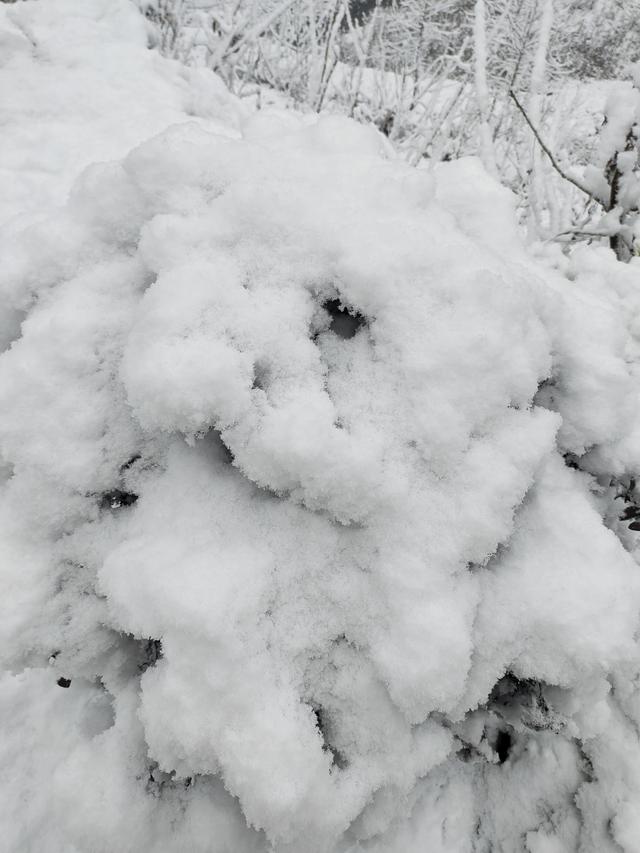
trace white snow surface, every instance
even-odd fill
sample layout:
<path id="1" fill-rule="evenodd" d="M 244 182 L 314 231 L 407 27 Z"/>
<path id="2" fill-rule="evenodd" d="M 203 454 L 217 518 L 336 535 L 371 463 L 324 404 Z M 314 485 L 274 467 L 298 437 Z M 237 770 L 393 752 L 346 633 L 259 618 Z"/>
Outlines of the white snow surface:
<path id="1" fill-rule="evenodd" d="M 617 517 L 636 497 L 631 477 L 640 471 L 640 263 L 618 264 L 609 250 L 582 248 L 570 258 L 528 255 L 515 229 L 514 200 L 471 159 L 418 170 L 400 163 L 378 132 L 335 115 L 311 119 L 291 113 L 247 113 L 212 74 L 182 68 L 146 49 L 144 21 L 126 0 L 31 0 L 0 8 L 2 112 L 0 438 L 3 483 L 0 490 L 1 836 L 7 852 L 86 853 L 306 853 L 637 852 L 640 848 L 639 574 L 635 536 Z"/>

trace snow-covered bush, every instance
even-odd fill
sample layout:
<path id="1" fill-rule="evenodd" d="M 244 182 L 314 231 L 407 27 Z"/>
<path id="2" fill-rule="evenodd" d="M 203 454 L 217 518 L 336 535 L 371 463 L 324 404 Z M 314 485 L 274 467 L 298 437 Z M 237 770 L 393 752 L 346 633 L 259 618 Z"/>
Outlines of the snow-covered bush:
<path id="1" fill-rule="evenodd" d="M 250 117 L 212 82 L 194 119 L 169 113 L 164 130 L 105 161 L 102 147 L 74 181 L 65 204 L 12 222 L 3 239 L 0 284 L 4 349 L 0 356 L 1 594 L 2 837 L 7 850 L 278 853 L 528 851 L 637 849 L 640 695 L 637 688 L 640 581 L 629 522 L 639 497 L 630 479 L 640 468 L 636 262 L 617 266 L 608 250 L 583 249 L 553 272 L 524 253 L 514 225 L 514 199 L 472 159 L 416 170 L 398 161 L 384 136 L 345 118 L 262 112 Z M 85 90 L 127 29 L 138 76 L 121 78 L 111 94 L 192 90 L 201 80 L 146 52 L 144 27 L 121 0 L 94 0 L 84 5 L 26 2 L 0 20 L 18 54 L 3 69 L 8 81 L 26 80 L 24 110 L 11 112 L 38 163 L 39 80 L 64 78 L 65 62 L 75 62 L 77 121 L 86 109 Z M 40 48 L 16 49 L 27 25 Z M 27 162 L 15 165 L 16 186 L 30 180 Z M 68 59 L 75 38 L 83 49 Z"/>
<path id="2" fill-rule="evenodd" d="M 599 134 L 599 143 L 593 163 L 587 168 L 585 176 L 588 188 L 605 213 L 596 226 L 596 230 L 610 235 L 610 244 L 619 260 L 628 260 L 636 251 L 635 241 L 638 236 L 637 223 L 640 210 L 640 61 L 632 69 L 633 77 L 626 88 L 620 86 L 610 96 L 606 105 L 604 122 Z"/>
<path id="3" fill-rule="evenodd" d="M 583 169 L 594 157 L 594 142 L 611 78 L 621 77 L 640 50 L 640 28 L 630 25 L 637 13 L 635 0 L 567 0 L 561 4 L 543 0 L 407 0 L 395 4 L 380 0 L 240 0 L 236 2 L 205 0 L 137 0 L 151 24 L 152 41 L 167 55 L 219 72 L 233 91 L 260 106 L 278 101 L 304 110 L 338 112 L 379 127 L 408 162 L 448 160 L 477 154 L 519 198 L 519 218 L 532 240 L 554 238 L 584 221 L 588 206 L 580 193 L 553 170 L 509 94 L 515 89 L 532 122 L 565 168 Z"/>

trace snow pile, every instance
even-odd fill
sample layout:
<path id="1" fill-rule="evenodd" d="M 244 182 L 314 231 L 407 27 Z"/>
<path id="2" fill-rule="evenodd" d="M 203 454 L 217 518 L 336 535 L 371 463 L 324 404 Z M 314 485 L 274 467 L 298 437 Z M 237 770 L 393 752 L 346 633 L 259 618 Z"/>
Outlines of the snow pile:
<path id="1" fill-rule="evenodd" d="M 124 156 L 136 143 L 189 116 L 221 132 L 232 134 L 243 111 L 215 76 L 162 59 L 155 52 L 142 49 L 147 40 L 145 22 L 132 4 L 118 0 L 49 0 L 0 6 L 0 73 L 3 95 L 0 107 L 0 174 L 3 182 L 0 197 L 0 224 L 21 213 L 23 225 L 27 214 L 36 215 L 45 206 L 62 203 L 74 177 L 91 162 Z"/>
<path id="2" fill-rule="evenodd" d="M 421 172 L 395 162 L 382 135 L 335 116 L 312 123 L 289 113 L 246 116 L 220 94 L 242 135 L 190 120 L 174 125 L 115 160 L 90 164 L 56 213 L 7 232 L 0 283 L 6 347 L 0 357 L 2 488 L 2 687 L 4 836 L 8 850 L 87 851 L 372 851 L 571 850 L 636 850 L 640 699 L 635 687 L 640 585 L 632 535 L 612 514 L 615 503 L 632 518 L 636 495 L 629 477 L 640 465 L 637 380 L 637 307 L 631 266 L 619 274 L 609 254 L 585 254 L 561 275 L 540 267 L 520 248 L 510 199 L 472 159 Z M 111 80 L 102 63 L 130 31 L 128 50 L 145 77 L 120 80 L 134 103 L 141 89 L 181 85 L 175 67 L 145 53 L 138 21 L 122 3 L 95 0 L 82 6 L 54 0 L 16 7 L 45 45 L 82 29 L 73 78 Z M 27 82 L 45 71 L 39 53 L 24 50 L 14 72 Z"/>

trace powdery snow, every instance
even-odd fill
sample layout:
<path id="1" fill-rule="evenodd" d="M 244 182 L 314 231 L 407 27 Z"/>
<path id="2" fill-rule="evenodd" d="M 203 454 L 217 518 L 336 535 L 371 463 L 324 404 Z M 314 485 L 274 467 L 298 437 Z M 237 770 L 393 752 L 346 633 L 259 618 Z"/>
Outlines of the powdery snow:
<path id="1" fill-rule="evenodd" d="M 248 115 L 211 75 L 182 69 L 146 50 L 143 22 L 124 0 L 47 0 L 2 8 L 0 40 L 12 48 L 1 72 L 15 99 L 5 113 L 10 220 L 2 241 L 0 403 L 2 565 L 0 599 L 3 836 L 7 851 L 277 853 L 528 851 L 638 851 L 639 752 L 638 633 L 640 594 L 635 538 L 615 513 L 636 498 L 629 476 L 640 469 L 637 261 L 620 266 L 609 251 L 586 249 L 545 262 L 526 253 L 515 230 L 513 200 L 472 159 L 416 171 L 397 161 L 378 132 L 333 115 L 316 120 L 280 113 Z"/>

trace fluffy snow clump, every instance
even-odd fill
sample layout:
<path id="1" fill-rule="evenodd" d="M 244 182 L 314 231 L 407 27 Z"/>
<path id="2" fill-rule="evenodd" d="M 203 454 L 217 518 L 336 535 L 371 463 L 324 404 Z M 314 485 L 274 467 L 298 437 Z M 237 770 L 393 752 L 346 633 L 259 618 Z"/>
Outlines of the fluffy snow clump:
<path id="1" fill-rule="evenodd" d="M 84 168 L 59 210 L 7 229 L 0 280 L 4 350 L 0 356 L 2 615 L 3 836 L 8 850 L 263 853 L 526 851 L 638 851 L 638 643 L 640 583 L 632 533 L 620 526 L 611 506 L 633 514 L 637 494 L 629 475 L 640 468 L 637 379 L 639 327 L 624 322 L 634 298 L 629 270 L 618 276 L 609 253 L 578 256 L 564 275 L 540 267 L 519 246 L 509 197 L 470 159 L 427 172 L 398 164 L 377 132 L 338 117 L 248 116 L 212 83 L 231 131 L 185 117 L 125 154 Z M 146 77 L 121 81 L 141 103 L 147 88 L 200 86 L 144 50 L 143 31 L 124 3 L 99 0 L 81 5 L 54 0 L 4 11 L 28 103 L 40 110 L 34 82 L 59 40 L 79 32 L 73 78 L 101 77 L 101 57 L 129 50 Z M 19 41 L 28 26 L 45 53 Z"/>

